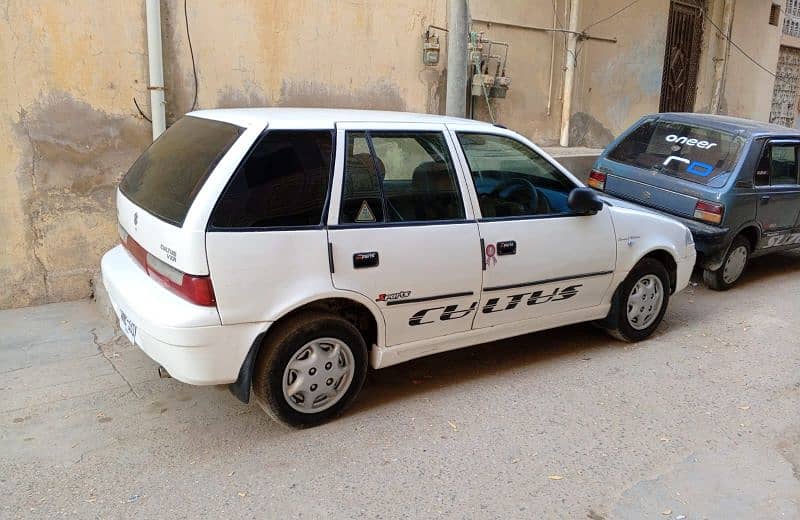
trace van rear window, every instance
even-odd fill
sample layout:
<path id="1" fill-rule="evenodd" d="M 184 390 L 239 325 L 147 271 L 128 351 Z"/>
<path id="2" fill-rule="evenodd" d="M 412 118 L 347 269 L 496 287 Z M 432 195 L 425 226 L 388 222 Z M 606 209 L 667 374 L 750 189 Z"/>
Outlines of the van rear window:
<path id="1" fill-rule="evenodd" d="M 730 172 L 735 166 L 744 142 L 744 138 L 734 134 L 704 127 L 675 122 L 654 120 L 644 122 L 618 144 L 607 156 L 611 160 L 636 167 L 651 170 L 701 184 L 708 184 L 715 178 Z"/>
<path id="2" fill-rule="evenodd" d="M 138 158 L 120 183 L 120 191 L 138 206 L 161 219 L 178 226 L 182 226 L 190 206 L 212 170 L 244 130 L 240 127 L 222 122 L 189 116 L 185 116 L 172 125 Z"/>

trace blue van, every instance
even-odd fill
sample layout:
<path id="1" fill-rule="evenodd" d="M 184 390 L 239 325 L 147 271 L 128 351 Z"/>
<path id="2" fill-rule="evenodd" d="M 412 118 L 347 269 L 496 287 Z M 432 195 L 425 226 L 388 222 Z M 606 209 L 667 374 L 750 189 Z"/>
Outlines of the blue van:
<path id="1" fill-rule="evenodd" d="M 766 253 L 800 247 L 800 181 L 798 177 L 798 155 L 800 151 L 800 132 L 793 129 L 755 121 L 724 116 L 688 113 L 663 113 L 643 117 L 608 146 L 600 156 L 589 176 L 588 185 L 616 197 L 631 201 L 669 215 L 685 224 L 692 231 L 705 284 L 716 290 L 728 290 L 740 278 L 749 259 Z"/>

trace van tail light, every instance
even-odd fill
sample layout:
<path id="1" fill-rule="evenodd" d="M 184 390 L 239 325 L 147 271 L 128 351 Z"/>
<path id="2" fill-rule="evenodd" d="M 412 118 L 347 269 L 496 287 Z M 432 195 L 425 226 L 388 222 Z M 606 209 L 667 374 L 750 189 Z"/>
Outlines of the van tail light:
<path id="1" fill-rule="evenodd" d="M 588 180 L 588 185 L 593 188 L 602 191 L 604 191 L 606 179 L 606 174 L 596 170 L 591 170 Z"/>
<path id="2" fill-rule="evenodd" d="M 142 267 L 150 277 L 171 291 L 194 304 L 204 306 L 215 306 L 216 302 L 212 284 L 209 276 L 197 276 L 187 274 L 169 265 L 150 254 L 120 226 L 120 235 L 121 243 L 131 255 Z"/>
<path id="3" fill-rule="evenodd" d="M 701 200 L 698 200 L 695 207 L 694 214 L 694 218 L 704 221 L 716 224 L 720 224 L 722 220 L 724 210 L 724 206 L 718 203 Z"/>

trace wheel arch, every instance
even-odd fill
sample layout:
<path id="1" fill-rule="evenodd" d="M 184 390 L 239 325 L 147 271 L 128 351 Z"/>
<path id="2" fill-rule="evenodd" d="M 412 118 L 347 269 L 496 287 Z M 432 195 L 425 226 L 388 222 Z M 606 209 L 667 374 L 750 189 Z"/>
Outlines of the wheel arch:
<path id="1" fill-rule="evenodd" d="M 375 346 L 384 347 L 385 329 L 385 323 L 380 311 L 375 308 L 374 304 L 364 302 L 365 299 L 356 293 L 331 293 L 298 303 L 288 308 L 265 330 L 258 335 L 253 342 L 241 366 L 237 380 L 229 385 L 230 392 L 244 403 L 248 403 L 250 399 L 251 387 L 255 362 L 263 346 L 270 337 L 271 331 L 275 330 L 276 326 L 304 313 L 321 311 L 331 313 L 341 317 L 354 325 L 361 332 L 369 351 Z"/>
<path id="2" fill-rule="evenodd" d="M 635 265 L 647 258 L 651 258 L 658 261 L 663 265 L 664 265 L 668 273 L 670 286 L 670 294 L 674 294 L 677 283 L 677 260 L 672 252 L 667 249 L 661 248 L 653 248 L 646 253 L 633 265 Z"/>
<path id="3" fill-rule="evenodd" d="M 736 236 L 742 235 L 747 239 L 750 244 L 751 248 L 751 252 L 756 250 L 761 234 L 761 230 L 757 224 L 753 222 L 745 225 L 741 228 L 736 233 L 731 240 L 731 245 Z M 730 248 L 730 243 L 727 247 Z"/>

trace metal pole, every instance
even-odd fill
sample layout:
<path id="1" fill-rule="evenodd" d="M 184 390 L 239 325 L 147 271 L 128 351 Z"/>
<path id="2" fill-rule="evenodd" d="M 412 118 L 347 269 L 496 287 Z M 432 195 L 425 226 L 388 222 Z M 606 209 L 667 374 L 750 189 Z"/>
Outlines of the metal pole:
<path id="1" fill-rule="evenodd" d="M 448 14 L 447 23 L 448 27 L 447 40 L 447 73 L 446 114 L 449 116 L 464 117 L 466 113 L 468 75 L 467 64 L 467 49 L 469 25 L 469 18 L 467 0 L 448 0 Z"/>
<path id="2" fill-rule="evenodd" d="M 564 84 L 563 88 L 560 144 L 563 148 L 569 146 L 569 138 L 572 96 L 574 81 L 574 76 L 576 64 L 576 51 L 578 35 L 578 20 L 580 0 L 571 0 L 570 5 L 570 9 L 568 30 L 569 30 L 566 50 Z"/>
<path id="3" fill-rule="evenodd" d="M 166 128 L 162 48 L 161 31 L 160 0 L 146 0 L 146 14 L 149 72 L 149 85 L 151 105 L 152 132 L 154 141 Z"/>

